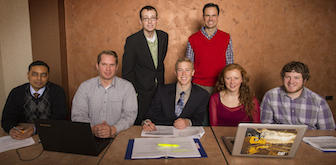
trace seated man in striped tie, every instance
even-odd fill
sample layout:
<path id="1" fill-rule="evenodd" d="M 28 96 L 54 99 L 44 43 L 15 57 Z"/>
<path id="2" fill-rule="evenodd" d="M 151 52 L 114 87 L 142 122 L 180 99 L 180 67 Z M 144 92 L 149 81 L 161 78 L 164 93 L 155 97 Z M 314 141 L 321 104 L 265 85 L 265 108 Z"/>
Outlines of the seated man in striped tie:
<path id="1" fill-rule="evenodd" d="M 201 126 L 204 118 L 204 115 L 207 109 L 208 104 L 209 96 L 208 92 L 198 86 L 193 84 L 191 81 L 195 71 L 194 69 L 193 62 L 186 58 L 181 58 L 176 61 L 175 67 L 175 74 L 177 77 L 177 82 L 175 83 L 159 86 L 155 96 L 144 118 L 143 125 L 143 130 L 147 131 L 151 131 L 156 130 L 155 124 L 160 125 L 172 125 L 178 129 L 184 129 L 188 126 Z"/>
<path id="2" fill-rule="evenodd" d="M 17 124 L 20 123 L 33 123 L 33 118 L 40 118 L 45 119 L 49 118 L 54 119 L 65 120 L 67 113 L 65 93 L 62 87 L 59 86 L 48 81 L 49 79 L 49 66 L 45 63 L 41 61 L 35 61 L 29 65 L 28 70 L 27 77 L 30 83 L 26 83 L 15 88 L 9 94 L 3 110 L 2 119 L 1 123 L 4 130 L 9 133 L 10 136 L 15 139 L 23 139 L 31 137 L 36 131 L 35 127 L 31 126 L 25 129 Z"/>

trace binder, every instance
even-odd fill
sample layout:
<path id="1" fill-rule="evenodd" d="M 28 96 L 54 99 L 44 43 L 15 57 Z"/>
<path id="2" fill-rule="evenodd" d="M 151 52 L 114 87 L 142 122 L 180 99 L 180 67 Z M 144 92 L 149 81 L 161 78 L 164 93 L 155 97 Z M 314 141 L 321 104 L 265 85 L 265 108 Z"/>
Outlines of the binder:
<path id="1" fill-rule="evenodd" d="M 134 141 L 134 139 L 130 139 L 128 144 L 125 156 L 126 161 L 127 159 L 131 159 L 133 147 Z M 208 157 L 202 145 L 199 140 L 200 139 L 193 139 L 195 143 L 197 143 L 199 147 L 198 149 L 200 153 L 201 157 L 201 158 L 205 158 Z M 157 159 L 166 158 L 166 157 L 165 157 L 162 157 L 160 158 Z M 175 158 L 173 157 L 167 157 L 168 158 Z M 187 158 L 189 157 L 185 157 L 183 158 Z M 150 159 L 152 158 L 147 158 Z"/>

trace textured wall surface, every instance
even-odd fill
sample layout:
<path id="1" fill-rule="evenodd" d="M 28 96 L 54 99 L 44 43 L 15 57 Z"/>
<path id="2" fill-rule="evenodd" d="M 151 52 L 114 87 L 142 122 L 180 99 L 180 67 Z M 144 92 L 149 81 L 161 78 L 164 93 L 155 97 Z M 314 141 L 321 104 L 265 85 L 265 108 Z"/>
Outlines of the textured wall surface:
<path id="1" fill-rule="evenodd" d="M 40 60 L 46 62 L 50 68 L 50 74 L 49 81 L 62 86 L 61 63 L 60 54 L 60 46 L 58 16 L 59 15 L 57 5 L 57 0 L 50 0 L 46 1 L 42 0 L 30 0 L 29 3 L 30 15 L 31 31 L 33 58 L 34 61 Z"/>
<path id="2" fill-rule="evenodd" d="M 70 99 L 72 98 L 81 82 L 98 75 L 95 66 L 96 57 L 98 53 L 105 49 L 115 50 L 119 56 L 120 65 L 117 75 L 121 77 L 121 62 L 126 37 L 138 31 L 141 27 L 138 22 L 140 9 L 146 5 L 152 5 L 158 10 L 159 16 L 158 29 L 166 31 L 169 35 L 168 53 L 165 60 L 166 70 L 166 84 L 176 81 L 173 71 L 176 58 L 185 56 L 188 37 L 199 30 L 202 25 L 202 8 L 206 3 L 211 2 L 218 4 L 220 8 L 220 14 L 218 28 L 230 34 L 233 40 L 234 60 L 245 68 L 250 76 L 250 85 L 260 102 L 266 91 L 282 84 L 280 77 L 280 71 L 285 64 L 293 60 L 301 61 L 307 64 L 311 72 L 311 79 L 307 82 L 306 86 L 324 97 L 330 95 L 336 96 L 335 85 L 336 71 L 336 0 L 330 0 L 317 1 L 313 0 L 284 0 L 280 1 L 266 0 L 215 0 L 211 1 L 187 0 L 144 0 L 140 1 L 132 0 L 101 0 L 97 1 L 85 0 L 65 0 L 66 25 Z M 336 108 L 336 102 L 333 100 L 328 102 L 335 114 Z"/>
<path id="3" fill-rule="evenodd" d="M 29 8 L 27 0 L 0 0 L 0 54 L 1 58 L 0 63 L 0 105 L 0 118 L 2 115 L 2 111 L 6 100 L 8 95 L 13 88 L 24 83 L 28 82 L 26 74 L 28 70 L 28 66 L 32 61 L 31 37 L 30 36 L 29 13 Z"/>

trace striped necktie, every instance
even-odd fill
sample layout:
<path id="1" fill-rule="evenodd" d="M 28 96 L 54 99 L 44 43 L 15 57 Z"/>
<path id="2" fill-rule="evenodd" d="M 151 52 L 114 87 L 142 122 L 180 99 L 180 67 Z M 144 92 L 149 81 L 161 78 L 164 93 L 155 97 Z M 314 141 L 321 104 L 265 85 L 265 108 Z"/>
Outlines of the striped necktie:
<path id="1" fill-rule="evenodd" d="M 180 97 L 178 101 L 175 106 L 175 113 L 176 117 L 179 117 L 182 112 L 184 103 L 184 96 L 185 92 L 181 92 L 180 95 Z"/>

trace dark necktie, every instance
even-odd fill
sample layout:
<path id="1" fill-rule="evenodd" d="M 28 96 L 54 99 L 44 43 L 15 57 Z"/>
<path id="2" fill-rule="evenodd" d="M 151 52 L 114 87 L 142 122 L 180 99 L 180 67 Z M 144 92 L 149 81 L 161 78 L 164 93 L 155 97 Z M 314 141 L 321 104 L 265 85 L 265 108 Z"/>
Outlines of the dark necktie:
<path id="1" fill-rule="evenodd" d="M 38 93 L 34 93 L 34 97 L 37 99 L 40 94 Z"/>
<path id="2" fill-rule="evenodd" d="M 178 101 L 175 106 L 175 113 L 176 117 L 179 117 L 182 112 L 184 103 L 184 96 L 185 92 L 181 92 L 180 95 L 180 97 Z"/>

